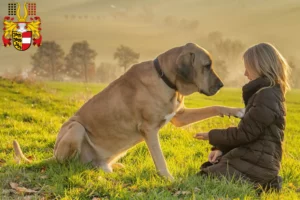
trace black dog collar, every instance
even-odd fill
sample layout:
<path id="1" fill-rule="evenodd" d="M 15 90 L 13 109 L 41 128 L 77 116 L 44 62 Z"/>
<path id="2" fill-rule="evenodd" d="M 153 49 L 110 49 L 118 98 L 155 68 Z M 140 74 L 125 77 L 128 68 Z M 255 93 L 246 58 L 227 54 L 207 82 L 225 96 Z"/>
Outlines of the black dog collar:
<path id="1" fill-rule="evenodd" d="M 154 65 L 156 70 L 159 75 L 167 85 L 171 88 L 175 90 L 177 90 L 177 89 L 176 85 L 171 82 L 166 76 L 163 72 L 160 66 L 158 59 L 157 58 L 153 61 L 154 63 Z"/>

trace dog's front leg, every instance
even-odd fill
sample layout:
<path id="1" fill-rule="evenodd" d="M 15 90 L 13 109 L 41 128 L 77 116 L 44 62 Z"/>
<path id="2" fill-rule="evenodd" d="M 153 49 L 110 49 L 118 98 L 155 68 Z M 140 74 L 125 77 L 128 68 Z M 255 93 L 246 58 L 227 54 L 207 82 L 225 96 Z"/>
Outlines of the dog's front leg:
<path id="1" fill-rule="evenodd" d="M 152 157 L 153 160 L 157 170 L 160 175 L 172 181 L 174 180 L 173 176 L 170 174 L 167 168 L 166 162 L 160 146 L 159 139 L 158 131 L 147 131 L 145 134 L 145 140 Z"/>
<path id="2" fill-rule="evenodd" d="M 177 112 L 175 116 L 173 117 L 171 121 L 175 126 L 179 127 L 194 123 L 202 120 L 210 118 L 216 116 L 224 116 L 224 115 L 228 116 L 232 116 L 239 117 L 239 118 L 243 117 L 245 110 L 244 108 L 238 108 L 219 106 L 209 106 L 211 107 L 197 108 L 183 108 Z"/>

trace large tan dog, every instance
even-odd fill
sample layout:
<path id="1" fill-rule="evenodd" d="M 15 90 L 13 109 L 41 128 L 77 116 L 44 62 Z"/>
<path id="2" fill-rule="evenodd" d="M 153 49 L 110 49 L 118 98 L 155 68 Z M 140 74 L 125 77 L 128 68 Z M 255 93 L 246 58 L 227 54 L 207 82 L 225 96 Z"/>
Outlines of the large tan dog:
<path id="1" fill-rule="evenodd" d="M 197 92 L 203 93 L 208 96 L 213 95 L 224 85 L 213 70 L 211 57 L 206 50 L 192 43 L 189 43 L 184 46 L 174 48 L 158 56 L 155 62 L 151 61 L 143 62 L 135 65 L 123 75 L 112 83 L 106 88 L 92 98 L 81 107 L 78 112 L 63 124 L 57 138 L 54 150 L 54 155 L 57 160 L 62 161 L 77 155 L 83 163 L 91 162 L 94 166 L 101 167 L 104 171 L 112 172 L 112 168 L 118 159 L 125 154 L 127 150 L 136 144 L 145 140 L 155 164 L 159 174 L 170 179 L 173 179 L 167 168 L 165 160 L 160 146 L 158 132 L 160 128 L 170 120 L 176 126 L 183 126 L 207 118 L 220 115 L 232 115 L 241 117 L 243 114 L 243 109 L 217 106 L 195 109 L 186 109 L 184 106 L 184 96 Z M 25 158 L 17 142 L 14 140 L 14 147 L 17 155 L 23 158 Z"/>

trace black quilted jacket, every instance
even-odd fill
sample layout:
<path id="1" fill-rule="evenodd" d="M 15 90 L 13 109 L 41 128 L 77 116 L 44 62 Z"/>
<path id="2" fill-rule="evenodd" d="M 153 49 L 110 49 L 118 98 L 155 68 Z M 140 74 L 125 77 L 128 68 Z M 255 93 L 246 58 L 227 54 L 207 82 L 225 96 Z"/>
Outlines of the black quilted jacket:
<path id="1" fill-rule="evenodd" d="M 237 127 L 232 127 L 225 129 L 214 129 L 209 132 L 209 142 L 216 147 L 225 153 L 218 164 L 212 166 L 203 170 L 207 172 L 231 176 L 234 174 L 250 179 L 251 181 L 263 184 L 273 179 L 279 173 L 282 156 L 282 143 L 284 136 L 286 110 L 284 100 L 285 102 L 284 96 L 279 85 L 268 87 L 270 84 L 266 78 L 259 78 L 250 82 L 243 87 L 243 97 L 246 107 L 246 111 L 244 116 Z"/>

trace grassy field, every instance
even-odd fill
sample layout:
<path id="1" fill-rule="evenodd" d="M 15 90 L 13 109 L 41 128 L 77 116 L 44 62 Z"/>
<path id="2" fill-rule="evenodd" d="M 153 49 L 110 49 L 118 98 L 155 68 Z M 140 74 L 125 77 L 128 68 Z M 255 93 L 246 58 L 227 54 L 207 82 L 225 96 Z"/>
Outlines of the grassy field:
<path id="1" fill-rule="evenodd" d="M 213 128 L 223 128 L 238 125 L 238 119 L 217 117 L 182 128 L 176 128 L 170 123 L 160 130 L 161 145 L 170 171 L 175 178 L 175 182 L 170 182 L 163 179 L 156 174 L 155 167 L 145 144 L 141 143 L 130 150 L 126 156 L 120 160 L 127 168 L 117 170 L 109 175 L 89 165 L 84 165 L 75 160 L 61 164 L 54 162 L 42 162 L 43 159 L 51 157 L 57 133 L 61 125 L 90 97 L 103 89 L 106 85 L 74 83 L 48 83 L 20 84 L 0 79 L 0 199 L 135 199 L 271 199 L 300 199 L 300 120 L 300 90 L 293 90 L 287 94 L 287 106 L 288 110 L 281 175 L 284 180 L 283 189 L 280 194 L 271 193 L 258 196 L 251 186 L 242 182 L 211 179 L 204 179 L 193 175 L 198 171 L 201 163 L 206 162 L 210 147 L 207 141 L 197 141 L 192 137 L 195 133 L 209 130 Z M 241 90 L 224 88 L 221 92 L 210 98 L 197 93 L 186 98 L 185 103 L 187 107 L 200 107 L 212 105 L 243 106 L 241 96 Z M 34 161 L 30 164 L 18 164 L 14 157 L 12 143 L 13 139 L 18 139 L 24 153 L 28 158 Z"/>

